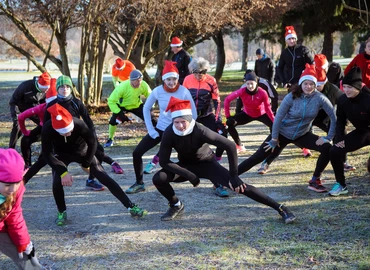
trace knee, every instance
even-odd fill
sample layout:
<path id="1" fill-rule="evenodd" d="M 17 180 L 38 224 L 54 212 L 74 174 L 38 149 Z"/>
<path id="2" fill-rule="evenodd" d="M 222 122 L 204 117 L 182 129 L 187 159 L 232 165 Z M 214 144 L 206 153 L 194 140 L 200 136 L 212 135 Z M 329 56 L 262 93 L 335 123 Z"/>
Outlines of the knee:
<path id="1" fill-rule="evenodd" d="M 116 120 L 116 117 L 112 116 L 110 119 L 109 124 L 113 126 L 116 126 L 118 124 Z"/>
<path id="2" fill-rule="evenodd" d="M 334 145 L 332 146 L 331 146 L 329 150 L 330 156 L 332 158 L 340 157 L 341 155 L 345 154 L 345 152 L 343 148 L 338 147 Z"/>
<path id="3" fill-rule="evenodd" d="M 233 127 L 234 126 L 236 122 L 234 118 L 233 117 L 229 117 L 226 122 L 226 125 L 229 127 Z"/>
<path id="4" fill-rule="evenodd" d="M 167 177 L 165 173 L 161 171 L 160 171 L 156 173 L 155 173 L 152 179 L 153 184 L 156 186 L 163 186 L 167 179 Z"/>

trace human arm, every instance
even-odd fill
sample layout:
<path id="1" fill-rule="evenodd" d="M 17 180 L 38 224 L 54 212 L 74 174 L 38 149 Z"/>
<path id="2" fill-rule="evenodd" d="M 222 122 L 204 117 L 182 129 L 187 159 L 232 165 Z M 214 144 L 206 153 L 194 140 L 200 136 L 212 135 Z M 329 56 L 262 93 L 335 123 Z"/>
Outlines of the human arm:
<path id="1" fill-rule="evenodd" d="M 216 81 L 212 76 L 210 83 L 212 86 L 212 98 L 215 111 L 215 121 L 217 122 L 221 122 L 221 102 L 219 94 L 219 89 Z"/>
<path id="2" fill-rule="evenodd" d="M 156 94 L 157 90 L 155 88 L 148 97 L 145 103 L 144 102 L 143 110 L 144 120 L 149 136 L 154 139 L 158 137 L 159 137 L 159 133 L 156 131 L 151 119 L 151 110 L 154 104 L 157 100 Z"/>
<path id="3" fill-rule="evenodd" d="M 343 104 L 346 98 L 345 95 L 338 100 L 336 112 L 337 119 L 336 124 L 336 134 L 334 143 L 341 142 L 339 141 L 344 141 L 345 135 L 345 131 L 348 121 L 344 108 Z"/>
<path id="4" fill-rule="evenodd" d="M 285 50 L 283 50 L 278 63 L 277 69 L 278 75 L 280 79 L 282 84 L 286 86 L 287 80 L 285 77 L 284 72 L 284 68 L 286 64 L 285 59 L 284 61 L 283 55 Z"/>
<path id="5" fill-rule="evenodd" d="M 282 122 L 284 118 L 288 112 L 293 103 L 292 94 L 290 93 L 288 94 L 287 94 L 280 105 L 280 106 L 275 116 L 274 122 L 273 123 L 272 132 L 271 134 L 273 139 L 278 139 Z"/>
<path id="6" fill-rule="evenodd" d="M 224 101 L 224 109 L 225 117 L 228 118 L 230 117 L 230 102 L 238 97 L 240 98 L 241 92 L 243 88 L 241 88 L 235 91 L 234 91 L 227 96 Z"/>
<path id="7" fill-rule="evenodd" d="M 359 54 L 355 56 L 352 60 L 347 66 L 344 71 L 344 75 L 347 75 L 350 70 L 355 66 L 356 66 L 357 61 L 359 57 Z"/>
<path id="8" fill-rule="evenodd" d="M 196 120 L 198 116 L 197 109 L 193 99 L 191 95 L 190 91 L 185 91 L 185 98 L 183 99 L 188 100 L 189 100 L 191 105 L 192 115 L 193 119 Z"/>
<path id="9" fill-rule="evenodd" d="M 269 76 L 270 77 L 266 78 L 269 82 L 274 82 L 275 74 L 276 70 L 275 72 L 275 65 L 273 60 L 271 58 L 268 66 L 269 74 Z"/>
<path id="10" fill-rule="evenodd" d="M 41 104 L 32 108 L 26 110 L 18 115 L 18 123 L 21 131 L 25 136 L 29 136 L 29 135 L 31 131 L 27 130 L 26 126 L 25 125 L 25 121 L 26 119 L 36 115 L 39 117 L 41 126 L 43 125 L 44 113 L 45 113 L 46 103 L 42 103 L 44 104 Z"/>
<path id="11" fill-rule="evenodd" d="M 330 141 L 333 140 L 336 130 L 336 125 L 337 119 L 335 113 L 334 107 L 333 106 L 328 99 L 328 98 L 323 95 L 321 95 L 321 97 L 322 107 L 330 119 L 330 125 L 329 130 L 326 137 L 324 138 Z"/>
<path id="12" fill-rule="evenodd" d="M 108 96 L 107 103 L 109 108 L 114 114 L 118 114 L 121 110 L 119 106 L 120 100 L 123 96 L 124 86 L 124 84 L 120 85 L 118 85 L 112 92 L 109 97 Z"/>
<path id="13" fill-rule="evenodd" d="M 268 116 L 273 123 L 275 117 L 273 111 L 272 113 L 271 105 L 269 101 L 269 98 L 266 91 L 265 91 L 261 88 L 259 89 L 260 93 L 261 91 L 262 101 L 264 105 L 265 111 Z"/>

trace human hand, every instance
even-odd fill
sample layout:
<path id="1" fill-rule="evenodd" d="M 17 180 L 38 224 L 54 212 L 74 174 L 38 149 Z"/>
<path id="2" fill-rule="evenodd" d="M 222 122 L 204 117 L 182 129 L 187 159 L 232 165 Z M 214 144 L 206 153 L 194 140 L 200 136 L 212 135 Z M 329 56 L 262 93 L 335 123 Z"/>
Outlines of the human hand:
<path id="1" fill-rule="evenodd" d="M 65 186 L 72 186 L 73 180 L 72 176 L 67 172 L 67 174 L 61 178 L 62 185 Z"/>
<path id="2" fill-rule="evenodd" d="M 328 137 L 323 136 L 319 137 L 320 138 L 316 141 L 316 145 L 323 145 L 325 143 L 331 143 L 329 142 L 331 141 L 326 138 Z"/>
<path id="3" fill-rule="evenodd" d="M 276 139 L 272 139 L 268 142 L 265 142 L 267 145 L 264 146 L 265 152 L 267 152 L 271 150 L 273 152 L 277 145 L 278 147 L 279 145 L 278 140 Z"/>
<path id="4" fill-rule="evenodd" d="M 244 193 L 245 187 L 246 189 L 246 184 L 241 180 L 239 176 L 233 176 L 235 177 L 230 177 L 229 186 L 229 187 L 237 193 Z"/>
<path id="5" fill-rule="evenodd" d="M 340 148 L 344 148 L 345 146 L 345 141 L 343 140 L 339 142 L 334 145 Z"/>
<path id="6" fill-rule="evenodd" d="M 32 242 L 31 240 L 29 244 L 17 247 L 18 253 L 18 255 L 19 259 L 23 259 L 23 254 L 24 252 L 27 256 L 31 255 L 29 256 L 34 256 L 34 247 Z"/>

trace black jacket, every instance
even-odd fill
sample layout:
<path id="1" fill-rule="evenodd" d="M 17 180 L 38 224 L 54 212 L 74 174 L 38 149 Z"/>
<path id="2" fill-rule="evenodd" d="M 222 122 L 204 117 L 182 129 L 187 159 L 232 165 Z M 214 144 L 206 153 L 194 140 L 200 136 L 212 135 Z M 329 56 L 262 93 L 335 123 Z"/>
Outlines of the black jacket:
<path id="1" fill-rule="evenodd" d="M 189 63 L 190 63 L 191 57 L 189 53 L 183 49 L 178 52 L 178 53 L 173 55 L 172 60 L 173 62 L 177 62 L 176 66 L 179 72 L 179 80 L 180 84 L 182 84 L 185 77 L 190 74 L 188 67 Z"/>
<path id="2" fill-rule="evenodd" d="M 255 73 L 258 77 L 263 78 L 269 81 L 270 83 L 274 82 L 275 72 L 275 65 L 273 61 L 268 57 L 266 57 L 255 61 Z"/>

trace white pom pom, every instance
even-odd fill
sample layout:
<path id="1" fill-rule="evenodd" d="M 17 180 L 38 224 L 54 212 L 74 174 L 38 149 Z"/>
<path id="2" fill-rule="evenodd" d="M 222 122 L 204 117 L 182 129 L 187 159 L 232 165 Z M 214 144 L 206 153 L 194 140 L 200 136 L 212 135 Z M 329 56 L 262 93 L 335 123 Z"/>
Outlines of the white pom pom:
<path id="1" fill-rule="evenodd" d="M 56 118 L 56 120 L 61 121 L 62 120 L 62 116 L 61 115 L 57 115 Z"/>

